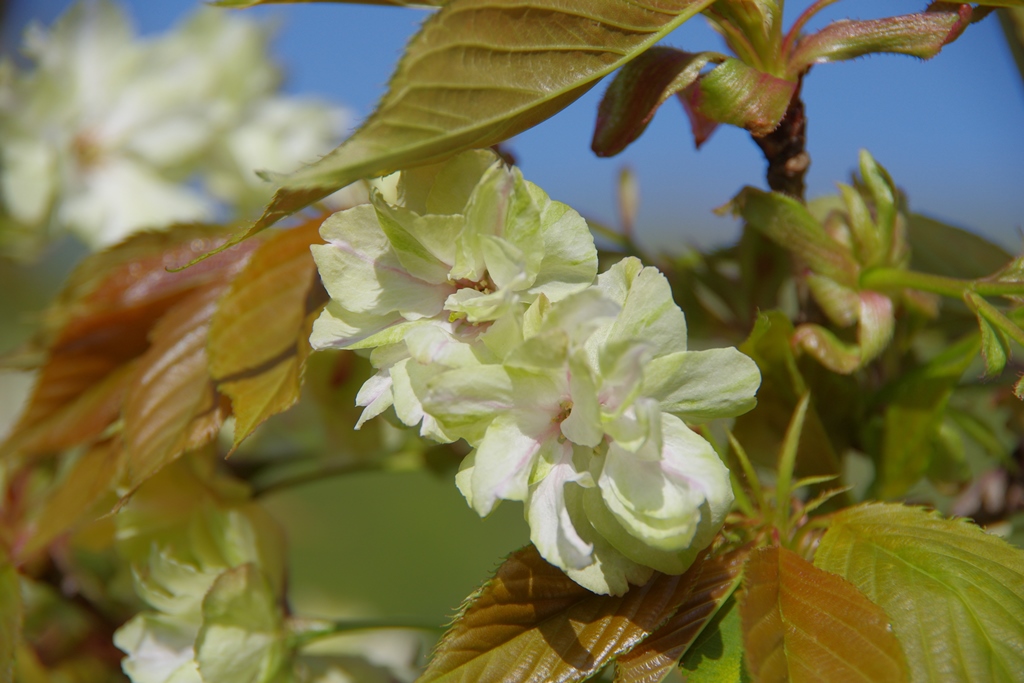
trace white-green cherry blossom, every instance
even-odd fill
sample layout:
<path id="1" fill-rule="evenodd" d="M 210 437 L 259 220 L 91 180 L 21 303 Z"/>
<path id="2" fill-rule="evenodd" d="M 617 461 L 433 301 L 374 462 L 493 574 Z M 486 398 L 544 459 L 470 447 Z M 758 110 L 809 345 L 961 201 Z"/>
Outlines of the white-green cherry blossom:
<path id="1" fill-rule="evenodd" d="M 371 359 L 380 372 L 363 387 L 357 402 L 367 408 L 363 419 L 377 415 L 392 404 L 392 384 L 406 381 L 410 334 L 418 328 L 437 327 L 450 343 L 470 343 L 486 356 L 488 333 L 499 347 L 506 336 L 491 329 L 512 325 L 525 307 L 542 295 L 554 301 L 590 286 L 597 271 L 597 254 L 586 222 L 568 206 L 554 201 L 489 151 L 471 151 L 443 164 L 404 172 L 399 183 L 399 205 L 390 204 L 375 192 L 371 202 L 328 217 L 320 231 L 327 244 L 313 247 L 314 259 L 331 300 L 315 324 L 310 341 L 315 348 L 374 349 Z M 408 408 L 397 405 L 399 416 L 411 425 L 423 416 L 416 401 L 406 401 Z M 423 433 L 443 439 L 426 420 Z"/>
<path id="2" fill-rule="evenodd" d="M 456 479 L 460 489 L 478 514 L 487 515 L 501 499 L 525 501 L 531 539 L 543 556 L 584 586 L 596 592 L 619 594 L 649 577 L 652 569 L 677 574 L 685 570 L 719 530 L 733 501 L 728 472 L 709 443 L 683 422 L 736 415 L 751 409 L 760 379 L 755 363 L 733 348 L 686 352 L 686 321 L 672 300 L 668 283 L 656 269 L 644 267 L 631 257 L 610 268 L 592 288 L 553 305 L 539 298 L 523 316 L 521 344 L 498 363 L 469 363 L 446 370 L 422 373 L 426 386 L 416 387 L 425 410 L 448 436 L 464 438 L 475 446 Z"/>

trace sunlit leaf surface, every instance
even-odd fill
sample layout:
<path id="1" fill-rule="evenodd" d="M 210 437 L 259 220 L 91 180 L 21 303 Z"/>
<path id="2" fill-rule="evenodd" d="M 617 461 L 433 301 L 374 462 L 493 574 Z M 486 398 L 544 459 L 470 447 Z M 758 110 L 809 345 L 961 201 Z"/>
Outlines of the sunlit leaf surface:
<path id="1" fill-rule="evenodd" d="M 850 583 L 840 577 L 817 568 L 789 549 L 769 546 L 753 553 L 744 574 L 744 592 L 740 604 L 747 661 L 752 679 L 761 683 L 839 682 L 896 683 L 907 680 L 907 669 L 899 643 L 893 633 L 881 608 L 871 602 Z"/>
<path id="2" fill-rule="evenodd" d="M 209 338 L 210 371 L 219 391 L 230 397 L 236 421 L 234 438 L 236 446 L 267 418 L 289 408 L 298 400 L 304 361 L 310 350 L 308 340 L 311 323 L 308 319 L 325 297 L 319 283 L 315 278 L 316 268 L 309 248 L 312 243 L 321 243 L 318 230 L 321 220 L 317 219 L 298 227 L 274 235 L 254 253 L 246 269 L 234 280 L 220 303 L 211 323 Z M 308 301 L 315 280 L 317 301 Z"/>
<path id="3" fill-rule="evenodd" d="M 467 601 L 463 611 L 439 644 L 421 683 L 432 681 L 515 682 L 577 681 L 590 677 L 616 656 L 628 651 L 669 618 L 692 593 L 704 559 L 700 557 L 685 575 L 672 576 L 656 573 L 646 585 L 633 587 L 622 597 L 593 594 L 567 578 L 562 571 L 544 561 L 531 545 L 511 555 L 492 579 Z"/>
<path id="4" fill-rule="evenodd" d="M 712 0 L 497 0 L 455 0 L 430 17 L 410 43 L 377 110 L 347 141 L 320 161 L 287 177 L 261 219 L 237 240 L 254 233 L 326 195 L 361 178 L 381 176 L 403 168 L 434 162 L 466 149 L 496 144 L 549 118 L 582 95 L 600 79 L 638 55 L 709 4 Z"/>
<path id="5" fill-rule="evenodd" d="M 835 516 L 816 553 L 814 565 L 844 577 L 886 612 L 906 655 L 913 681 L 961 683 L 1024 681 L 1024 552 L 966 521 L 947 520 L 925 510 L 900 505 L 875 503 L 844 510 Z"/>

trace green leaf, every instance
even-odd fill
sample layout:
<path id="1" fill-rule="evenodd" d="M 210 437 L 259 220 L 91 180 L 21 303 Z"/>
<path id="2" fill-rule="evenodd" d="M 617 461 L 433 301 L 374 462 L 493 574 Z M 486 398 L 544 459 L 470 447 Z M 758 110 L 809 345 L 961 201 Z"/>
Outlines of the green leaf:
<path id="1" fill-rule="evenodd" d="M 688 570 L 694 577 L 690 593 L 674 616 L 638 646 L 618 659 L 616 665 L 616 683 L 656 683 L 664 678 L 677 663 L 682 655 L 692 651 L 698 638 L 713 628 L 719 614 L 729 610 L 724 606 L 738 586 L 741 573 L 750 549 L 745 547 L 707 560 L 695 569 Z"/>
<path id="2" fill-rule="evenodd" d="M 764 191 L 746 186 L 732 201 L 733 212 L 740 216 L 751 226 L 804 261 L 813 271 L 846 286 L 857 286 L 857 265 L 848 249 L 825 232 L 821 225 L 799 201 L 780 193 Z"/>
<path id="3" fill-rule="evenodd" d="M 321 160 L 287 177 L 260 220 L 233 241 L 240 241 L 314 201 L 361 178 L 386 175 L 400 169 L 437 162 L 463 150 L 496 144 L 549 118 L 585 93 L 601 78 L 630 61 L 707 6 L 712 0 L 662 0 L 656 7 L 633 0 L 522 0 L 500 4 L 484 0 L 455 0 L 430 17 L 410 43 L 390 83 L 389 90 L 369 119 L 344 143 Z"/>
<path id="4" fill-rule="evenodd" d="M 686 672 L 687 683 L 749 683 L 750 678 L 744 665 L 744 647 L 740 613 L 734 598 L 730 597 L 696 640 L 683 659 L 681 665 L 682 670 Z"/>
<path id="5" fill-rule="evenodd" d="M 204 683 L 268 683 L 275 680 L 286 658 L 286 637 L 281 613 L 270 584 L 254 564 L 248 563 L 224 572 L 216 579 L 202 603 L 203 620 L 195 642 L 196 660 Z"/>
<path id="6" fill-rule="evenodd" d="M 699 92 L 692 101 L 697 111 L 711 120 L 744 128 L 756 137 L 762 137 L 774 131 L 784 117 L 790 102 L 797 89 L 797 81 L 785 80 L 753 68 L 739 60 L 730 58 L 699 80 Z"/>
<path id="7" fill-rule="evenodd" d="M 600 104 L 591 148 L 599 158 L 617 155 L 642 134 L 658 109 L 668 98 L 687 88 L 697 81 L 701 71 L 708 63 L 725 61 L 725 56 L 710 52 L 690 53 L 669 47 L 657 46 L 648 50 L 622 68 L 609 86 Z"/>
<path id="8" fill-rule="evenodd" d="M 846 682 L 878 683 L 908 681 L 907 666 L 900 645 L 889 626 L 885 613 L 846 580 L 816 567 L 786 548 L 766 547 L 752 553 L 744 577 L 744 591 L 740 607 L 747 661 L 752 677 L 761 683 Z"/>
<path id="9" fill-rule="evenodd" d="M 629 651 L 668 619 L 692 595 L 693 581 L 703 556 L 683 576 L 656 574 L 643 586 L 634 586 L 621 597 L 594 594 L 569 579 L 561 570 L 545 562 L 531 545 L 510 556 L 491 580 L 469 598 L 449 631 L 442 638 L 420 683 L 461 681 L 514 683 L 523 681 L 548 682 L 580 681 L 595 674 L 614 657 Z"/>
<path id="10" fill-rule="evenodd" d="M 873 503 L 837 512 L 816 553 L 814 565 L 843 576 L 886 612 L 906 655 L 912 680 L 931 683 L 998 682 L 1024 681 L 1024 552 L 966 521 L 947 520 L 921 509 L 892 504 Z"/>
<path id="11" fill-rule="evenodd" d="M 310 244 L 324 242 L 318 235 L 322 217 L 273 236 L 256 250 L 245 270 L 235 278 L 219 304 L 210 324 L 208 349 L 210 373 L 219 391 L 230 398 L 235 419 L 234 443 L 236 447 L 260 424 L 270 417 L 291 407 L 299 398 L 305 360 L 310 352 L 309 337 L 312 321 L 326 296 L 317 279 L 312 293 L 316 268 L 310 250 Z"/>
<path id="12" fill-rule="evenodd" d="M 942 420 L 946 405 L 961 376 L 979 352 L 978 336 L 971 336 L 949 348 L 930 362 L 902 376 L 883 391 L 880 399 L 888 403 L 884 416 L 884 431 L 880 451 L 875 459 L 879 477 L 876 481 L 877 496 L 881 498 L 894 498 L 902 495 L 925 474 L 932 454 L 930 444 Z"/>
<path id="13" fill-rule="evenodd" d="M 864 21 L 839 20 L 828 25 L 824 29 L 799 40 L 790 58 L 788 73 L 794 76 L 802 73 L 816 63 L 842 61 L 874 53 L 890 53 L 911 55 L 926 59 L 933 57 L 947 44 L 957 39 L 968 25 L 985 16 L 985 11 L 976 15 L 969 4 L 940 2 L 926 12 Z"/>
<path id="14" fill-rule="evenodd" d="M 982 314 L 977 314 L 976 318 L 978 322 L 981 335 L 981 349 L 986 369 L 985 374 L 989 377 L 998 376 L 1003 370 L 1011 354 L 1009 338 L 1004 331 L 994 326 Z"/>
<path id="15" fill-rule="evenodd" d="M 402 0 L 218 0 L 212 3 L 216 6 L 231 8 L 245 8 L 268 4 L 291 4 L 329 2 L 340 4 L 358 4 L 418 7 L 438 7 L 446 4 L 452 0 L 413 0 L 409 2 Z"/>

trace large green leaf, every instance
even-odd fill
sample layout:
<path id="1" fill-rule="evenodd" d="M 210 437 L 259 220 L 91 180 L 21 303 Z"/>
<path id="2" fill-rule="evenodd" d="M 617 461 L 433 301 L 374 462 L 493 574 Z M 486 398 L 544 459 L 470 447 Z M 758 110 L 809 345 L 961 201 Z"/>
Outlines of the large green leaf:
<path id="1" fill-rule="evenodd" d="M 635 57 L 710 4 L 711 0 L 454 0 L 429 18 L 411 41 L 390 82 L 389 91 L 363 126 L 333 152 L 314 164 L 288 176 L 259 221 L 237 239 L 242 239 L 336 190 L 362 178 L 380 176 L 405 168 L 439 161 L 462 150 L 493 145 L 547 119 L 581 96 L 600 79 Z"/>
<path id="2" fill-rule="evenodd" d="M 826 683 L 830 682 L 897 683 L 907 680 L 907 666 L 899 643 L 893 634 L 885 614 L 852 585 L 840 577 L 815 567 L 794 552 L 784 548 L 770 547 L 753 552 L 744 575 L 744 590 L 741 608 L 747 662 L 753 678 L 761 683 Z"/>
<path id="3" fill-rule="evenodd" d="M 1024 552 L 966 521 L 947 520 L 921 509 L 892 504 L 875 503 L 848 509 L 836 514 L 816 553 L 814 565 L 844 577 L 886 612 L 902 645 L 915 683 L 998 683 L 1024 680 Z"/>
<path id="4" fill-rule="evenodd" d="M 674 576 L 657 573 L 644 585 L 632 587 L 624 596 L 596 595 L 570 580 L 562 571 L 543 560 L 532 545 L 512 554 L 492 579 L 467 601 L 466 606 L 439 644 L 420 683 L 465 681 L 474 683 L 559 682 L 584 680 L 598 672 L 607 662 L 628 651 L 665 622 L 691 595 L 703 561 L 700 557 L 683 576 Z"/>
<path id="5" fill-rule="evenodd" d="M 446 4 L 451 0 L 414 0 L 407 2 L 403 0 L 217 0 L 213 5 L 230 8 L 246 8 L 259 5 L 274 4 L 294 4 L 315 3 L 360 4 L 421 7 L 436 7 Z"/>

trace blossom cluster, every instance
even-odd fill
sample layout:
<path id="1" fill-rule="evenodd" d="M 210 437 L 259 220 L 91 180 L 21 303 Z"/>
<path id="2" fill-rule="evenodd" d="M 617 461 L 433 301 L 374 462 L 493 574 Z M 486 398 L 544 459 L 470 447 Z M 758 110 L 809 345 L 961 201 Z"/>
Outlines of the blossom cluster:
<path id="1" fill-rule="evenodd" d="M 225 205 L 243 215 L 261 208 L 273 188 L 256 176 L 257 169 L 288 172 L 326 152 L 341 134 L 347 117 L 340 108 L 277 94 L 281 74 L 268 55 L 268 32 L 264 26 L 209 7 L 172 32 L 146 39 L 137 37 L 123 11 L 110 0 L 77 3 L 49 30 L 36 26 L 27 31 L 23 50 L 30 68 L 16 69 L 11 62 L 0 63 L 0 251 L 30 254 L 47 239 L 70 231 L 95 249 L 114 243 L 137 230 L 216 218 Z"/>
<path id="2" fill-rule="evenodd" d="M 313 347 L 366 350 L 377 371 L 356 396 L 365 421 L 392 407 L 400 420 L 441 443 L 463 439 L 473 447 L 457 475 L 456 483 L 474 510 L 485 516 L 502 500 L 523 501 L 532 541 L 543 557 L 593 592 L 619 594 L 648 578 L 653 570 L 681 574 L 718 532 L 733 501 L 729 473 L 711 445 L 687 425 L 752 409 L 761 377 L 754 362 L 733 348 L 686 351 L 686 322 L 662 273 L 628 257 L 597 276 L 598 257 L 587 223 L 572 208 L 554 201 L 489 151 L 471 151 L 442 164 L 401 173 L 394 202 L 375 192 L 370 203 L 333 214 L 320 229 L 326 244 L 313 246 L 314 258 L 331 299 L 312 331 Z"/>

